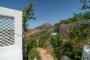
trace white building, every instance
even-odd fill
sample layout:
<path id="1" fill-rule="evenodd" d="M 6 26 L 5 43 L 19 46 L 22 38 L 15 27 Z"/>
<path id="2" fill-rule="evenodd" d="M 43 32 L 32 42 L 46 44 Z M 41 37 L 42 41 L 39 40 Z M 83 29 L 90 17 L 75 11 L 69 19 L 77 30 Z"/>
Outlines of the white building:
<path id="1" fill-rule="evenodd" d="M 59 33 L 57 33 L 51 33 L 51 35 L 55 35 Z"/>

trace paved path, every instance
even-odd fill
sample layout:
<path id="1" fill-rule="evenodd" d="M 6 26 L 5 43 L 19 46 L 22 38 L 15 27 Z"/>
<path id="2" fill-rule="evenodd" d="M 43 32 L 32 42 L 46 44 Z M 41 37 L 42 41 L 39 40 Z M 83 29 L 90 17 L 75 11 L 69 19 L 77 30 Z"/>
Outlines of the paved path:
<path id="1" fill-rule="evenodd" d="M 52 54 L 47 53 L 46 49 L 38 48 L 37 47 L 37 52 L 38 50 L 41 57 L 41 60 L 54 60 L 54 58 L 50 55 Z"/>

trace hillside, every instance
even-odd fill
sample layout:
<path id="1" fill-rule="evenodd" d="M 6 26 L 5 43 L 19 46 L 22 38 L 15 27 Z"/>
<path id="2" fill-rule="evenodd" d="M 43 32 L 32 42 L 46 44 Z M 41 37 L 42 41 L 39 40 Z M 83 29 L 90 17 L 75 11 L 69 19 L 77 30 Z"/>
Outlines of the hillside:
<path id="1" fill-rule="evenodd" d="M 40 30 L 43 29 L 49 29 L 53 28 L 53 24 L 52 26 L 50 23 L 46 23 L 42 25 L 35 28 L 36 29 Z"/>
<path id="2" fill-rule="evenodd" d="M 46 23 L 42 25 L 37 27 L 29 32 L 28 32 L 26 36 L 32 36 L 39 37 L 41 35 L 46 33 L 47 32 L 52 32 L 53 30 L 53 25 L 50 24 L 50 23 Z"/>

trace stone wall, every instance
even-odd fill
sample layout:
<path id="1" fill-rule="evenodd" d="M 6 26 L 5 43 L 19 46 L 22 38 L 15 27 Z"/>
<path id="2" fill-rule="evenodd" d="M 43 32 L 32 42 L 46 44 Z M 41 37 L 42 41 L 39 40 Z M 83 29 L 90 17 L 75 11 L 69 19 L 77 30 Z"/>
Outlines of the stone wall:
<path id="1" fill-rule="evenodd" d="M 60 24 L 59 28 L 60 26 L 59 31 L 59 33 L 62 35 L 63 39 L 67 39 L 66 35 L 64 35 L 68 33 L 67 32 L 66 30 L 70 27 L 71 24 L 73 28 L 74 27 L 78 26 L 79 28 L 80 24 L 89 24 L 90 26 L 90 19 L 87 20 L 81 21 L 73 22 L 75 23 L 65 24 Z"/>

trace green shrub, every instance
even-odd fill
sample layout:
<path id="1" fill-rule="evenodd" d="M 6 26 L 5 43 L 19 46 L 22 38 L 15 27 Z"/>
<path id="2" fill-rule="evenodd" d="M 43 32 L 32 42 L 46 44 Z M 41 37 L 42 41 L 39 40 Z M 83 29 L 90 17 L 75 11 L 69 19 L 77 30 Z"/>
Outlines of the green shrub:
<path id="1" fill-rule="evenodd" d="M 61 53 L 63 56 L 63 53 L 59 51 L 62 51 L 63 51 L 62 45 L 63 47 L 62 43 L 63 39 L 61 35 L 62 34 L 57 34 L 59 35 L 51 35 L 50 38 L 51 36 L 50 43 L 51 43 L 53 48 L 54 48 L 54 57 L 58 59 L 61 59 Z M 61 50 L 61 49 L 62 49 L 62 50 Z"/>
<path id="2" fill-rule="evenodd" d="M 84 12 L 86 13 L 81 14 L 81 12 L 78 14 L 73 13 L 74 17 L 66 19 L 67 20 L 61 20 L 60 23 L 63 24 L 67 24 L 72 23 L 77 21 L 81 21 L 85 20 L 90 19 L 90 11 L 88 12 Z"/>
<path id="3" fill-rule="evenodd" d="M 39 39 L 39 47 L 44 48 L 45 48 L 46 37 L 47 39 L 46 35 L 41 35 Z"/>
<path id="4" fill-rule="evenodd" d="M 70 59 L 75 60 L 81 60 L 83 49 L 84 45 L 89 41 L 87 38 L 87 37 L 90 38 L 90 26 L 87 24 L 81 24 L 80 27 L 73 27 L 73 29 L 71 25 L 69 29 L 67 29 L 67 35 L 68 39 L 66 40 L 64 44 L 62 44 L 63 39 L 61 35 L 60 34 L 58 35 L 51 35 L 50 38 L 51 36 L 50 42 L 52 45 L 54 49 L 54 50 L 53 54 L 54 52 L 53 56 L 59 60 L 65 55 L 69 57 Z"/>
<path id="5" fill-rule="evenodd" d="M 68 38 L 67 41 L 64 46 L 64 51 L 65 53 L 64 54 L 73 60 L 81 60 L 83 49 L 84 46 L 88 41 L 87 37 L 89 36 L 90 32 L 87 28 L 89 28 L 90 29 L 89 25 L 87 24 L 81 24 L 80 27 L 76 28 L 78 27 L 71 28 L 73 27 L 71 25 L 69 29 L 67 29 L 67 31 L 68 35 L 67 33 Z"/>
<path id="6" fill-rule="evenodd" d="M 35 49 L 37 48 L 34 48 L 30 50 L 28 54 L 28 60 L 34 60 L 36 58 L 38 60 L 39 60 L 39 52 Z"/>
<path id="7" fill-rule="evenodd" d="M 47 46 L 45 44 L 46 40 L 47 39 L 41 39 L 43 40 L 39 40 L 39 47 L 44 48 Z"/>
<path id="8" fill-rule="evenodd" d="M 59 29 L 60 21 L 59 23 L 55 23 L 54 26 L 54 31 L 58 33 L 59 33 Z"/>
<path id="9" fill-rule="evenodd" d="M 26 53 L 25 58 L 28 59 L 28 55 L 29 51 L 33 48 L 36 48 L 37 46 L 37 39 L 34 37 L 28 37 L 26 38 L 25 49 L 25 55 Z"/>
<path id="10" fill-rule="evenodd" d="M 50 32 L 47 32 L 47 33 L 40 36 L 39 41 L 39 47 L 44 48 L 46 47 L 46 44 L 45 43 L 50 35 Z"/>
<path id="11" fill-rule="evenodd" d="M 70 28 L 67 29 L 67 36 L 69 39 L 73 39 L 77 38 L 78 40 L 85 39 L 86 39 L 88 35 L 87 32 L 88 31 L 84 31 L 88 28 L 90 29 L 90 26 L 87 24 L 82 24 L 78 27 L 71 28 L 73 27 L 71 25 Z"/>
<path id="12" fill-rule="evenodd" d="M 65 44 L 63 50 L 64 48 L 64 54 L 70 58 L 70 59 L 75 60 L 81 60 L 83 50 L 83 46 L 80 44 L 83 42 L 77 42 L 76 39 L 72 39 L 74 40 L 68 40 Z"/>
<path id="13" fill-rule="evenodd" d="M 59 47 L 62 43 L 63 39 L 61 35 L 62 34 L 57 34 L 59 35 L 51 35 L 51 43 L 54 48 L 57 47 Z"/>
<path id="14" fill-rule="evenodd" d="M 26 44 L 27 44 L 27 48 L 28 47 L 31 49 L 35 47 L 37 47 L 37 39 L 34 37 L 30 37 L 32 38 L 28 38 Z"/>

